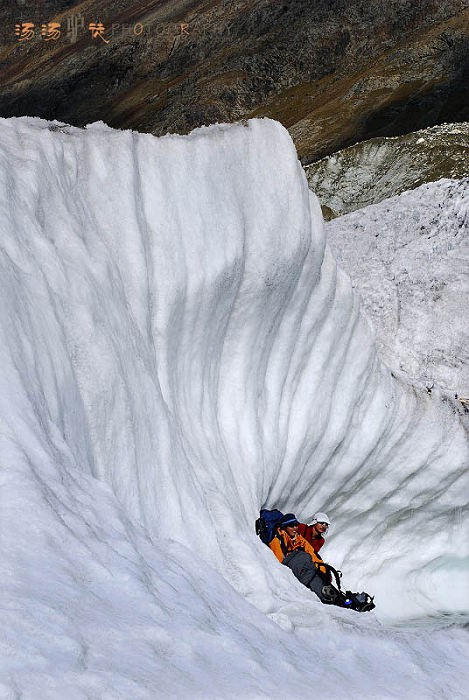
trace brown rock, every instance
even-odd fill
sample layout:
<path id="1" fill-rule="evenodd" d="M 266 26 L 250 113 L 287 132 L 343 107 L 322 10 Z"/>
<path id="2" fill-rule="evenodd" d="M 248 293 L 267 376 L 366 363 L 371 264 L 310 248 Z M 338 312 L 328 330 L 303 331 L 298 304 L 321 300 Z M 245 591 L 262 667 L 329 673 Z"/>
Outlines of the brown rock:
<path id="1" fill-rule="evenodd" d="M 290 131 L 304 163 L 357 141 L 379 135 L 396 135 L 446 121 L 469 120 L 467 89 L 469 54 L 469 11 L 462 0 L 283 0 L 130 0 L 70 2 L 62 0 L 37 2 L 32 10 L 22 0 L 18 0 L 0 13 L 0 116 L 34 115 L 81 125 L 101 119 L 112 126 L 150 132 L 160 135 L 169 131 L 184 133 L 199 125 L 254 116 L 270 116 L 282 122 Z M 36 38 L 22 41 L 15 34 L 15 24 L 22 20 L 36 23 Z M 41 23 L 60 22 L 62 34 L 58 40 L 40 38 Z M 89 24 L 102 21 L 105 33 L 92 39 Z M 73 41 L 73 21 L 83 19 Z"/>

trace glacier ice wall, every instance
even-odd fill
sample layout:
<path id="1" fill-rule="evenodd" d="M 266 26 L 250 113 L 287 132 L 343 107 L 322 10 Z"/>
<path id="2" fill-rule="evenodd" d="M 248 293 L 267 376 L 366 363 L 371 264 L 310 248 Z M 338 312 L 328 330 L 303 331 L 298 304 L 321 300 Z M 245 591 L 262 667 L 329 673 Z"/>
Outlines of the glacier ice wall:
<path id="1" fill-rule="evenodd" d="M 319 205 L 310 193 L 287 131 L 269 120 L 199 129 L 186 137 L 153 137 L 91 124 L 85 131 L 26 117 L 0 121 L 0 288 L 0 427 L 3 490 L 2 537 L 10 614 L 7 656 L 20 660 L 37 687 L 50 688 L 42 697 L 59 697 L 64 686 L 91 693 L 96 673 L 112 672 L 105 692 L 148 698 L 157 672 L 162 696 L 184 696 L 184 687 L 208 697 L 214 671 L 222 698 L 243 687 L 247 697 L 272 696 L 284 676 L 278 650 L 267 662 L 255 655 L 259 630 L 284 644 L 284 630 L 304 626 L 286 604 L 293 594 L 320 624 L 342 625 L 343 611 L 326 611 L 282 569 L 252 533 L 259 506 L 278 506 L 306 517 L 319 507 L 334 516 L 326 558 L 342 568 L 349 586 L 365 586 L 378 596 L 381 615 L 408 617 L 465 611 L 468 546 L 463 516 L 468 498 L 466 435 L 451 405 L 398 383 L 377 359 L 372 336 L 347 277 L 340 271 L 325 244 Z M 402 660 L 403 688 L 421 683 L 432 652 L 424 647 L 418 661 Z M 362 694 L 371 670 L 366 664 L 350 673 L 349 697 Z M 306 671 L 291 657 L 288 662 L 291 682 L 299 694 Z M 337 691 L 339 681 L 333 659 L 324 662 L 325 687 Z M 370 643 L 370 663 L 383 670 L 384 653 Z M 389 640 L 395 656 L 406 656 L 394 639 Z M 135 668 L 140 668 L 141 685 L 135 685 Z"/>
<path id="2" fill-rule="evenodd" d="M 362 300 L 361 308 L 370 319 L 376 332 L 378 352 L 390 368 L 407 382 L 431 388 L 439 386 L 448 394 L 469 397 L 469 312 L 467 306 L 469 291 L 469 178 L 460 180 L 440 180 L 334 220 L 326 225 L 327 240 L 338 263 L 349 275 Z"/>

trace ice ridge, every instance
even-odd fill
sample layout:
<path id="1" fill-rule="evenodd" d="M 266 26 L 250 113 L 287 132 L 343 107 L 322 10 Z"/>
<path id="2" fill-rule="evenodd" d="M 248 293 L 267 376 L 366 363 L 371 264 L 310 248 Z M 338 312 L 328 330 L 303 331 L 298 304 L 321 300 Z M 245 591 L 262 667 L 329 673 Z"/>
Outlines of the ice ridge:
<path id="1" fill-rule="evenodd" d="M 468 548 L 463 519 L 467 497 L 467 437 L 452 406 L 397 382 L 377 358 L 372 333 L 360 314 L 358 298 L 326 246 L 320 207 L 308 187 L 288 132 L 270 119 L 198 129 L 188 136 L 154 136 L 113 130 L 100 123 L 81 130 L 32 118 L 0 120 L 0 296 L 0 427 L 3 501 L 1 529 L 7 606 L 7 689 L 40 689 L 40 697 L 87 697 L 94 691 L 104 697 L 211 697 L 272 697 L 282 687 L 300 696 L 306 679 L 318 681 L 317 668 L 306 670 L 294 658 L 302 638 L 285 632 L 315 622 L 324 625 L 327 638 L 353 639 L 354 629 L 342 630 L 341 611 L 325 612 L 279 565 L 252 533 L 259 506 L 287 508 L 306 518 L 317 507 L 334 514 L 328 556 L 355 585 L 370 588 L 379 596 L 382 615 L 407 617 L 464 611 Z M 415 691 L 433 662 L 430 644 L 419 638 L 415 664 L 408 659 L 399 639 L 390 636 L 385 643 L 402 662 L 402 679 L 396 681 L 384 650 L 369 645 L 369 661 L 357 669 L 351 659 L 343 662 L 350 681 L 346 697 L 362 697 L 373 667 L 399 687 Z M 337 694 L 343 673 L 333 655 L 325 661 L 321 686 Z M 256 648 L 261 635 L 268 636 L 276 650 L 265 660 Z M 285 606 L 293 594 L 307 618 Z M 463 639 L 456 638 L 451 658 L 462 658 Z"/>

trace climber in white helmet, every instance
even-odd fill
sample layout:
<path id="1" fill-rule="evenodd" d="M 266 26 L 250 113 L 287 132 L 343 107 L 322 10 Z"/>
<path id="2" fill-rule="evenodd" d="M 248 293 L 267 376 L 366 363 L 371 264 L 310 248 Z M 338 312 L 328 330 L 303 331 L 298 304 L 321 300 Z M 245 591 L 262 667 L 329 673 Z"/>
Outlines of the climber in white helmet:
<path id="1" fill-rule="evenodd" d="M 316 512 L 311 518 L 307 524 L 301 522 L 298 526 L 298 532 L 313 548 L 317 553 L 325 543 L 324 536 L 331 522 L 327 514 L 322 512 Z"/>

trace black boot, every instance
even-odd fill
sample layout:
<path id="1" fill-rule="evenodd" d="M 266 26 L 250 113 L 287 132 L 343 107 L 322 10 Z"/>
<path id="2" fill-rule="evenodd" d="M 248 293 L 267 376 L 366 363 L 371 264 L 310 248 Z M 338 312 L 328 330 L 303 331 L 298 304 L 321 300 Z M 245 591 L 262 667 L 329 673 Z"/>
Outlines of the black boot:
<path id="1" fill-rule="evenodd" d="M 344 607 L 346 597 L 341 591 L 337 590 L 334 586 L 330 585 L 326 585 L 322 587 L 321 596 L 321 601 L 326 604 L 336 605 L 340 607 Z"/>
<path id="2" fill-rule="evenodd" d="M 348 607 L 354 610 L 359 612 L 363 612 L 370 611 L 376 607 L 373 601 L 373 597 L 365 592 L 357 593 L 353 593 L 350 591 L 346 591 L 344 600 L 343 607 Z"/>
<path id="3" fill-rule="evenodd" d="M 335 605 L 341 607 L 349 608 L 359 612 L 363 612 L 370 611 L 376 607 L 371 596 L 365 592 L 357 593 L 353 593 L 348 590 L 344 593 L 338 590 L 333 585 L 326 585 L 322 587 L 321 596 L 321 601 L 326 604 Z"/>

